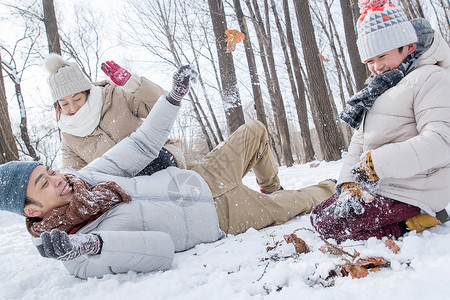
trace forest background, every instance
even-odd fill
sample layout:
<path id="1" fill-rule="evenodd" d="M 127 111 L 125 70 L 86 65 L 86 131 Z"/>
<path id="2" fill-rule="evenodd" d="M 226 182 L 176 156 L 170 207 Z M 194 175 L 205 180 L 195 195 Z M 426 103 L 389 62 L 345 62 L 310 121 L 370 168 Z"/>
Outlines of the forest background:
<path id="1" fill-rule="evenodd" d="M 338 114 L 351 96 L 364 87 L 364 82 L 368 75 L 366 68 L 360 61 L 356 46 L 356 27 L 359 11 L 356 0 L 202 0 L 198 1 L 176 0 L 131 0 L 127 1 L 85 0 L 76 1 L 30 0 L 2 1 L 0 3 L 0 59 L 0 164 L 12 160 L 38 160 L 58 170 L 60 162 L 59 152 L 60 138 L 52 102 L 47 85 L 47 75 L 42 66 L 43 60 L 49 52 L 59 53 L 65 58 L 77 63 L 92 82 L 107 79 L 100 69 L 101 62 L 113 60 L 130 71 L 153 81 L 167 90 L 171 89 L 171 77 L 180 65 L 191 63 L 199 72 L 199 81 L 192 89 L 183 105 L 183 110 L 172 133 L 173 137 L 180 139 L 188 161 L 197 161 L 247 120 L 258 119 L 268 127 L 272 147 L 279 165 L 291 166 L 295 163 L 305 163 L 315 159 L 331 161 L 340 159 L 351 138 L 352 130 L 338 119 Z M 450 42 L 449 0 L 400 0 L 394 3 L 402 7 L 409 18 L 424 17 Z M 244 40 L 234 45 L 226 40 L 231 38 L 226 30 L 236 30 L 245 34 Z"/>

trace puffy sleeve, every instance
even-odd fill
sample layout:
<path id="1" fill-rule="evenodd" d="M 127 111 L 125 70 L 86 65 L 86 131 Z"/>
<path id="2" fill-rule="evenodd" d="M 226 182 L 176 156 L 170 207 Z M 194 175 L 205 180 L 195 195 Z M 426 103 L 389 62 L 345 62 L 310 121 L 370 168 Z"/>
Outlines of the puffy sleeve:
<path id="1" fill-rule="evenodd" d="M 160 270 L 166 270 L 170 268 L 174 255 L 174 244 L 172 239 L 168 234 L 157 231 L 102 231 L 97 233 L 102 237 L 103 245 L 101 253 L 97 255 L 84 255 L 73 260 L 64 262 L 64 265 L 69 272 L 77 277 L 84 279 L 92 277 L 102 277 L 107 274 L 126 273 L 129 271 L 142 272 L 150 272 Z"/>
<path id="2" fill-rule="evenodd" d="M 94 173 L 102 173 L 114 176 L 131 177 L 135 175 L 157 157 L 161 148 L 166 141 L 171 131 L 178 114 L 180 107 L 169 103 L 165 97 L 162 95 L 148 116 L 139 128 L 128 137 L 124 139 L 101 156 L 89 164 L 80 171 L 83 175 L 92 178 Z"/>

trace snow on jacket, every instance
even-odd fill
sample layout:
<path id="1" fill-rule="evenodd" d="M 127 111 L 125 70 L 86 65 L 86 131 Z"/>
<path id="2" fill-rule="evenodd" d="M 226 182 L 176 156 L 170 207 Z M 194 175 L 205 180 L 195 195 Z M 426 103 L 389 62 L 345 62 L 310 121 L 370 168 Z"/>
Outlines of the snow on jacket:
<path id="1" fill-rule="evenodd" d="M 123 139 L 135 131 L 142 123 L 142 118 L 146 117 L 160 96 L 166 93 L 160 86 L 141 76 L 141 84 L 134 93 L 128 93 L 122 88 L 109 81 L 104 81 L 93 84 L 102 88 L 102 94 L 103 104 L 100 122 L 96 129 L 89 136 L 83 137 L 79 137 L 65 132 L 61 132 L 62 144 L 61 142 L 62 164 L 62 171 L 68 167 L 78 170 L 99 157 Z M 170 140 L 168 149 L 175 157 L 178 163 L 183 161 L 177 153 L 173 153 L 175 148 Z"/>
<path id="2" fill-rule="evenodd" d="M 217 214 L 210 190 L 201 176 L 193 171 L 171 167 L 155 173 L 150 176 L 133 176 L 154 159 L 167 138 L 180 108 L 171 104 L 162 96 L 144 122 L 131 136 L 124 139 L 105 154 L 79 171 L 67 170 L 94 184 L 110 181 L 116 182 L 134 199 L 130 202 L 117 205 L 97 219 L 80 229 L 77 233 L 97 232 L 102 238 L 104 244 L 100 255 L 85 256 L 63 263 L 69 272 L 80 278 L 99 277 L 111 273 L 123 273 L 132 270 L 138 272 L 148 272 L 156 270 L 164 270 L 170 268 L 174 252 L 186 250 L 200 243 L 213 242 L 225 236 L 219 227 Z"/>
<path id="3" fill-rule="evenodd" d="M 379 194 L 406 203 L 419 207 L 433 216 L 446 207 L 450 200 L 450 98 L 448 89 L 450 85 L 450 48 L 439 34 L 435 32 L 433 44 L 420 58 L 418 67 L 406 76 L 394 87 L 388 90 L 377 99 L 365 118 L 363 125 L 354 135 L 341 171 L 338 183 L 350 182 L 354 180 L 349 170 L 361 161 L 361 154 L 371 150 L 375 170 L 380 178 Z"/>

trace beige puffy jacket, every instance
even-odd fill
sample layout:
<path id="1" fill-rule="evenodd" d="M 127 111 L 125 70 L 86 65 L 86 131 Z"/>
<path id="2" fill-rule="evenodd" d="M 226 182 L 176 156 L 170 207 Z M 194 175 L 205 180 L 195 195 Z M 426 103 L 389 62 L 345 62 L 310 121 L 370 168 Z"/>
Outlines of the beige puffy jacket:
<path id="1" fill-rule="evenodd" d="M 379 194 L 406 203 L 419 207 L 433 216 L 446 207 L 450 200 L 450 48 L 439 34 L 435 33 L 433 44 L 420 58 L 419 66 L 410 73 L 395 86 L 388 90 L 377 99 L 372 107 L 365 117 L 364 123 L 354 135 L 337 184 L 354 181 L 349 170 L 361 161 L 361 155 L 371 150 L 375 170 L 380 178 Z"/>
<path id="2" fill-rule="evenodd" d="M 109 81 L 104 81 L 93 84 L 102 88 L 103 105 L 102 109 L 100 122 L 96 129 L 88 136 L 84 137 L 78 137 L 65 132 L 61 132 L 62 142 L 61 141 L 62 164 L 62 171 L 68 167 L 78 170 L 102 155 L 108 150 L 135 131 L 142 123 L 142 118 L 146 118 L 160 96 L 167 93 L 161 87 L 146 78 L 142 77 L 140 87 L 133 93 L 128 93 L 122 88 Z M 185 167 L 184 156 L 179 145 L 178 141 L 169 139 L 164 146 L 174 155 L 178 166 Z"/>

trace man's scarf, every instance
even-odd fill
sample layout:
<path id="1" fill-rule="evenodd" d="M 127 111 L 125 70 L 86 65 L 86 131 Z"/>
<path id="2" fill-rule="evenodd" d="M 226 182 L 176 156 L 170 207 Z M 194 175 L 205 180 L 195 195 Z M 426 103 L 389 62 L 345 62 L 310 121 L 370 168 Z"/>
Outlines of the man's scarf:
<path id="1" fill-rule="evenodd" d="M 72 186 L 74 192 L 72 201 L 67 205 L 54 209 L 47 214 L 41 221 L 37 222 L 27 219 L 27 228 L 30 234 L 37 238 L 45 231 L 50 231 L 55 228 L 68 233 L 75 227 L 88 221 L 94 216 L 98 216 L 109 210 L 118 203 L 131 201 L 132 199 L 119 185 L 114 182 L 110 181 L 101 184 L 93 185 L 74 175 L 70 174 L 65 174 L 69 184 Z"/>
<path id="2" fill-rule="evenodd" d="M 376 75 L 371 75 L 366 82 L 367 86 L 359 92 L 354 95 L 347 103 L 339 117 L 353 128 L 358 129 L 360 126 L 365 115 L 371 108 L 377 98 L 387 90 L 395 86 L 409 73 L 419 64 L 419 57 L 432 45 L 434 31 L 426 20 L 422 19 L 416 19 L 411 21 L 416 31 L 418 37 L 417 48 L 414 52 L 407 56 L 398 68 L 394 69 L 382 74 Z"/>

